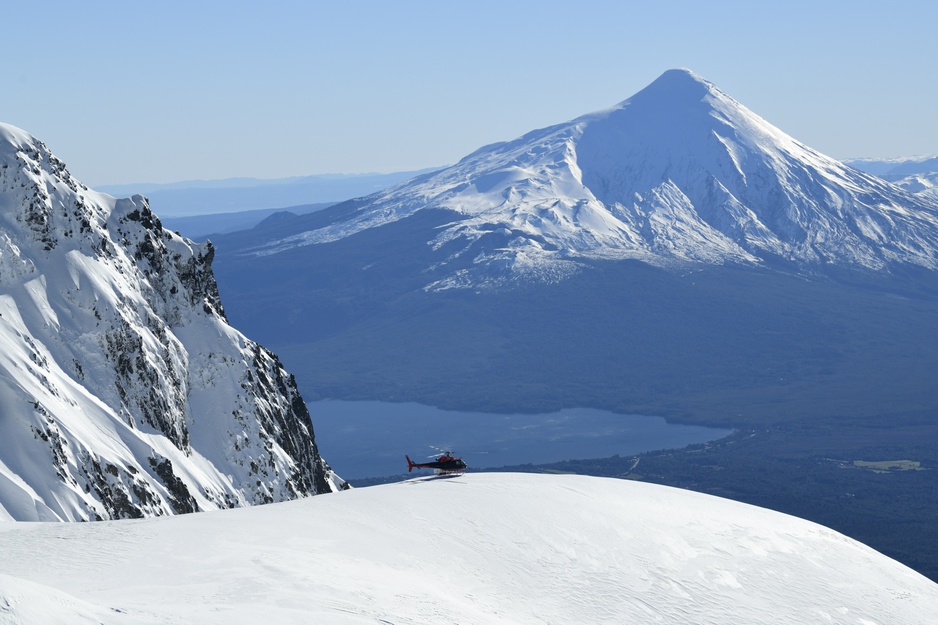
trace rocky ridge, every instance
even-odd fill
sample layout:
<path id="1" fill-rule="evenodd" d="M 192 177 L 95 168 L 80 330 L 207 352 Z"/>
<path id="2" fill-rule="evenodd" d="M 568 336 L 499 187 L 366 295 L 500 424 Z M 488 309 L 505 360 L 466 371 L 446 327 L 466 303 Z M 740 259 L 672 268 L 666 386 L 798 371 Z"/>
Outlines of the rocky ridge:
<path id="1" fill-rule="evenodd" d="M 214 252 L 211 243 L 196 244 L 164 229 L 142 195 L 120 200 L 94 191 L 77 181 L 43 143 L 13 126 L 0 125 L 0 384 L 0 517 L 18 520 L 87 520 L 151 516 L 271 502 L 335 490 L 343 484 L 318 454 L 309 414 L 292 378 L 275 355 L 228 325 L 211 268 Z"/>

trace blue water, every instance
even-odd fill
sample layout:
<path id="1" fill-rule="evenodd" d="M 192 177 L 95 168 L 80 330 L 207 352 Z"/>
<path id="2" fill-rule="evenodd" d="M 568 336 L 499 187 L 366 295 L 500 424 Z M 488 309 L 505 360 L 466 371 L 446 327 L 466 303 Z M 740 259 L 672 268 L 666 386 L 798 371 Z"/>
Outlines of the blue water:
<path id="1" fill-rule="evenodd" d="M 464 459 L 470 468 L 493 468 L 510 465 L 547 463 L 571 459 L 597 458 L 633 454 L 654 450 L 677 448 L 718 439 L 730 434 L 731 430 L 667 423 L 663 418 L 637 415 L 622 415 L 596 409 L 578 408 L 547 414 L 499 414 L 448 411 L 413 403 L 324 401 L 309 403 L 319 451 L 337 473 L 347 479 L 395 476 L 406 472 L 405 453 L 418 463 L 438 454 L 435 448 L 449 450 Z"/>

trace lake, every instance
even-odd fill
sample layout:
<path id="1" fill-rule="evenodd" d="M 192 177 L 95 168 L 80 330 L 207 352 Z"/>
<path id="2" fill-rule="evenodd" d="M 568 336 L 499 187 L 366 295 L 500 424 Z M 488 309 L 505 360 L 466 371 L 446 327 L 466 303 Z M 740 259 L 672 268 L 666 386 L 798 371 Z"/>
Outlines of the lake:
<path id="1" fill-rule="evenodd" d="M 585 408 L 568 409 L 548 414 L 500 414 L 448 411 L 414 403 L 324 400 L 309 403 L 319 451 L 335 472 L 347 480 L 393 476 L 406 473 L 405 453 L 418 463 L 440 454 L 436 449 L 449 450 L 463 458 L 470 468 L 494 468 L 511 465 L 548 463 L 571 459 L 597 458 L 633 454 L 662 449 L 679 448 L 718 439 L 730 434 L 732 430 L 668 423 L 663 418 L 638 415 L 623 415 L 601 410 Z"/>

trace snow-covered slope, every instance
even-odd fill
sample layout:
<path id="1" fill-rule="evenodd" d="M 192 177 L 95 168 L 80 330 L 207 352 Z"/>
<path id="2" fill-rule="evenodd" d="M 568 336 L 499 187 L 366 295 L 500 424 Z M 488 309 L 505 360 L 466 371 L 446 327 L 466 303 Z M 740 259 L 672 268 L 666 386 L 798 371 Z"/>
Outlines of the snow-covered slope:
<path id="1" fill-rule="evenodd" d="M 17 128 L 0 124 L 0 420 L 0 520 L 88 520 L 160 515 L 277 501 L 330 490 L 336 480 L 318 454 L 305 404 L 276 356 L 228 326 L 211 269 L 212 245 L 199 246 L 163 229 L 142 195 L 122 200 L 94 192 L 75 180 L 44 144 Z"/>
<path id="2" fill-rule="evenodd" d="M 427 235 L 427 244 L 441 252 L 435 268 L 450 265 L 451 273 L 431 288 L 465 286 L 521 276 L 553 281 L 577 270 L 580 258 L 636 259 L 663 267 L 689 263 L 760 263 L 773 258 L 813 265 L 836 264 L 879 270 L 894 262 L 938 268 L 938 202 L 918 197 L 824 156 L 783 133 L 689 70 L 670 70 L 636 95 L 612 108 L 530 133 L 513 141 L 483 147 L 455 165 L 348 205 L 345 213 L 302 232 L 290 232 L 256 246 L 250 253 L 270 254 L 294 247 L 332 241 L 431 209 L 451 211 L 451 220 Z"/>
<path id="3" fill-rule="evenodd" d="M 932 625 L 938 621 L 938 585 L 881 554 L 826 528 L 775 512 L 688 491 L 627 481 L 587 477 L 510 474 L 469 474 L 463 477 L 423 479 L 262 507 L 172 518 L 85 524 L 0 524 L 0 623 L 43 624 L 193 623 L 235 625 L 242 623 L 470 623 L 474 624 L 653 623 L 664 625 L 754 625 L 806 623 L 849 625 Z"/>
<path id="4" fill-rule="evenodd" d="M 895 185 L 905 189 L 910 192 L 918 194 L 934 194 L 935 189 L 938 188 L 938 172 L 930 172 L 932 173 L 912 174 L 890 181 Z"/>

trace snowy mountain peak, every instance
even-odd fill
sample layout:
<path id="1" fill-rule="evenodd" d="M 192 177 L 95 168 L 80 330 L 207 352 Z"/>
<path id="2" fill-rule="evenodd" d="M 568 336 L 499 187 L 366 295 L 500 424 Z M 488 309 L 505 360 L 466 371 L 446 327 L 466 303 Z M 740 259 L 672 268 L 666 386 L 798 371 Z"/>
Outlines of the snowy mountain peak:
<path id="1" fill-rule="evenodd" d="M 699 100 L 712 91 L 718 91 L 714 85 L 689 69 L 685 68 L 667 70 L 646 87 L 630 98 L 626 102 L 640 102 L 646 99 L 658 102 L 674 102 Z"/>
<path id="2" fill-rule="evenodd" d="M 0 425 L 0 517 L 21 520 L 79 520 L 157 515 L 273 501 L 330 490 L 337 482 L 316 451 L 309 416 L 292 379 L 274 355 L 227 325 L 211 267 L 214 251 L 210 243 L 198 245 L 164 229 L 142 195 L 120 200 L 92 191 L 75 179 L 43 143 L 13 126 L 0 125 L 0 366 L 0 399 L 5 415 Z"/>
<path id="3" fill-rule="evenodd" d="M 557 280 L 577 272 L 588 259 L 636 259 L 659 266 L 737 263 L 758 264 L 783 262 L 801 267 L 846 266 L 879 271 L 896 262 L 938 269 L 938 204 L 854 170 L 799 143 L 693 72 L 684 69 L 667 71 L 643 90 L 614 107 L 524 135 L 516 140 L 483 147 L 451 167 L 354 202 L 325 222 L 312 218 L 306 231 L 268 239 L 250 252 L 267 255 L 297 246 L 334 241 L 429 210 L 448 211 L 453 219 L 427 235 L 427 244 L 438 253 L 430 289 L 502 284 L 524 279 Z"/>
<path id="4" fill-rule="evenodd" d="M 32 137 L 23 130 L 9 124 L 0 122 L 0 153 L 5 157 L 11 152 L 21 149 L 24 144 L 31 143 Z"/>

